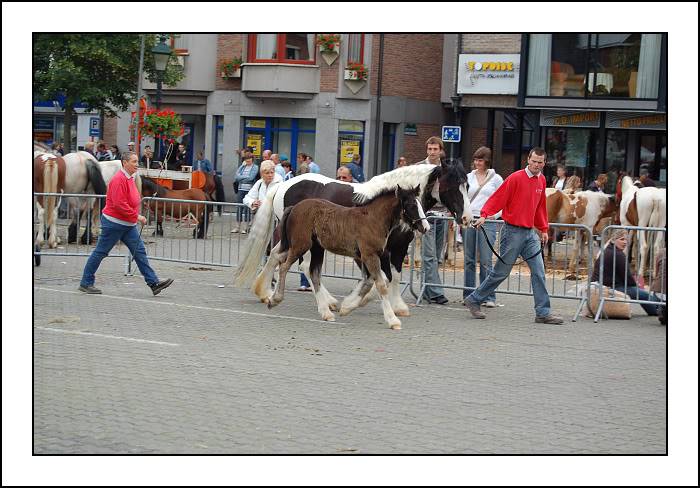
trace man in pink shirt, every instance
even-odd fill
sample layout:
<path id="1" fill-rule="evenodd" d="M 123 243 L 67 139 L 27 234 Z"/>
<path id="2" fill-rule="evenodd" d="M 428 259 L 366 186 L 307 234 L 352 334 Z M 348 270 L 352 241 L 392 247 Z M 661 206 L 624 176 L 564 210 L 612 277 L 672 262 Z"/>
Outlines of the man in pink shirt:
<path id="1" fill-rule="evenodd" d="M 546 287 L 543 257 L 538 252 L 547 242 L 548 224 L 545 193 L 546 179 L 541 173 L 546 161 L 546 154 L 543 148 L 535 147 L 529 153 L 527 167 L 510 175 L 482 207 L 479 219 L 472 225 L 479 228 L 487 218 L 502 210 L 502 218 L 506 222 L 501 231 L 500 240 L 500 254 L 504 262 L 498 260 L 486 279 L 463 302 L 474 318 L 484 319 L 486 315 L 480 310 L 480 305 L 508 276 L 519 255 L 528 260 L 527 263 L 530 269 L 531 281 L 535 304 L 535 323 L 562 324 L 563 318 L 551 314 L 550 301 Z"/>
<path id="2" fill-rule="evenodd" d="M 116 243 L 120 241 L 124 242 L 133 256 L 143 277 L 155 296 L 172 284 L 173 280 L 159 281 L 154 271 L 149 264 L 144 244 L 137 229 L 137 223 L 146 224 L 146 218 L 139 214 L 141 198 L 134 181 L 135 174 L 138 170 L 138 156 L 135 152 L 126 151 L 122 156 L 122 168 L 111 180 L 108 187 L 106 198 L 106 204 L 101 216 L 101 232 L 96 246 L 87 261 L 79 287 L 80 291 L 90 294 L 102 294 L 101 290 L 94 286 L 96 272 L 101 262 L 109 253 Z"/>

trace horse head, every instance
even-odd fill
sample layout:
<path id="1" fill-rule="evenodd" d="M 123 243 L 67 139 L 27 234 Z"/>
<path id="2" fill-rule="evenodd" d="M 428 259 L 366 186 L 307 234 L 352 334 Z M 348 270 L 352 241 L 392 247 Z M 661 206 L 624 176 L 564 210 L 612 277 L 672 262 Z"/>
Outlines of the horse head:
<path id="1" fill-rule="evenodd" d="M 468 225 L 472 218 L 468 193 L 468 184 L 467 173 L 460 159 L 450 159 L 446 160 L 441 160 L 441 164 L 438 171 L 436 180 L 431 192 L 426 191 L 424 195 L 424 208 L 430 208 L 437 202 L 442 203 L 453 215 L 456 221 L 461 223 L 464 226 Z"/>
<path id="2" fill-rule="evenodd" d="M 430 225 L 428 224 L 426 216 L 420 203 L 418 198 L 420 190 L 419 185 L 413 188 L 405 189 L 397 187 L 395 194 L 400 203 L 402 221 L 411 229 L 419 232 L 424 233 L 430 230 Z"/>

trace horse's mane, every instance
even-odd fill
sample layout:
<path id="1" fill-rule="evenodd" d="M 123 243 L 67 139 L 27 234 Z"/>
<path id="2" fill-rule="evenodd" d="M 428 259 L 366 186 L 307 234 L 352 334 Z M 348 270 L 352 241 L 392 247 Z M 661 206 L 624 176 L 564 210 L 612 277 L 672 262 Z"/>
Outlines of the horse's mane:
<path id="1" fill-rule="evenodd" d="M 372 198 L 366 199 L 361 203 L 356 206 L 364 206 L 368 205 L 378 199 L 387 196 L 395 196 L 395 193 L 396 189 L 394 188 L 386 188 L 379 193 L 373 196 Z"/>
<path id="2" fill-rule="evenodd" d="M 158 193 L 161 197 L 165 197 L 169 190 L 153 181 L 150 177 L 141 176 L 142 185 L 147 188 L 154 193 Z"/>
<path id="3" fill-rule="evenodd" d="M 404 166 L 376 176 L 367 182 L 354 185 L 354 189 L 353 202 L 359 205 L 364 205 L 381 195 L 389 192 L 393 192 L 398 187 L 405 189 L 413 188 L 418 185 L 420 188 L 419 196 L 422 196 L 430 177 L 433 173 L 437 174 L 441 171 L 441 167 L 427 164 L 417 164 L 410 166 Z"/>

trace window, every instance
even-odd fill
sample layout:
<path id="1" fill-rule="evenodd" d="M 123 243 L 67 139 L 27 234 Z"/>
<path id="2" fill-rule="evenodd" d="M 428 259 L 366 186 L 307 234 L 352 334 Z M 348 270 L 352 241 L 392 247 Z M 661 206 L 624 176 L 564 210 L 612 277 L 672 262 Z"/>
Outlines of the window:
<path id="1" fill-rule="evenodd" d="M 296 64 L 315 64 L 315 34 L 251 34 L 249 37 L 249 53 L 248 58 L 249 62 L 258 62 Z"/>
<path id="2" fill-rule="evenodd" d="M 654 99 L 658 96 L 662 34 L 609 34 L 588 33 L 584 34 L 531 34 L 530 38 L 528 59 L 527 96 L 578 97 L 604 97 Z"/>
<path id="3" fill-rule="evenodd" d="M 547 128 L 545 139 L 545 148 L 548 160 L 545 172 L 548 179 L 553 176 L 557 164 L 562 164 L 566 166 L 568 175 L 574 174 L 580 177 L 585 187 L 595 177 L 590 174 L 594 169 L 596 164 L 596 154 L 597 138 L 595 130 L 576 128 Z"/>
<path id="4" fill-rule="evenodd" d="M 348 34 L 348 63 L 363 63 L 364 57 L 364 34 Z"/>
<path id="5" fill-rule="evenodd" d="M 348 163 L 353 161 L 353 156 L 356 154 L 360 155 L 361 166 L 363 159 L 364 129 L 364 121 L 340 120 L 338 132 L 338 161 L 339 165 Z"/>

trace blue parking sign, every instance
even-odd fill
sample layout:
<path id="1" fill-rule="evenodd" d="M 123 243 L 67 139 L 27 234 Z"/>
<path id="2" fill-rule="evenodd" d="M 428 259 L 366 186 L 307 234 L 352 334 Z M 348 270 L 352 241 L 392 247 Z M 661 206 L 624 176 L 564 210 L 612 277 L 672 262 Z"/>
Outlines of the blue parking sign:
<path id="1" fill-rule="evenodd" d="M 461 126 L 442 126 L 442 142 L 461 142 Z"/>
<path id="2" fill-rule="evenodd" d="M 100 119 L 96 117 L 91 117 L 90 120 L 89 132 L 89 136 L 95 137 L 99 137 L 100 135 Z"/>

